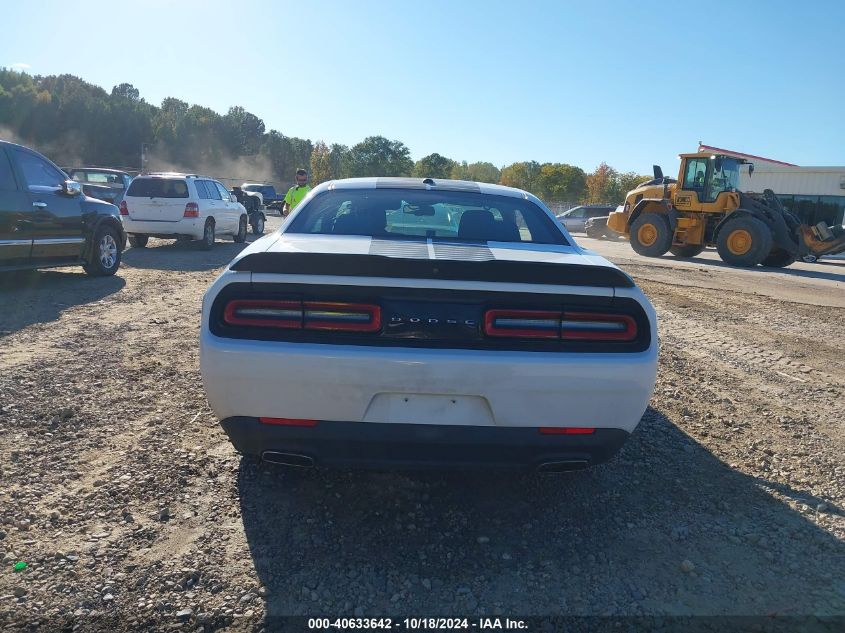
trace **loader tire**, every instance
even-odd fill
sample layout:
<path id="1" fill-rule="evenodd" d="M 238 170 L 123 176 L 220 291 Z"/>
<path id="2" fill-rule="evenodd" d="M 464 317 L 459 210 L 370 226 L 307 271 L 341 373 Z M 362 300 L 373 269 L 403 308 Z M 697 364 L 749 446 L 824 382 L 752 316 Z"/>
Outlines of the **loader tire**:
<path id="1" fill-rule="evenodd" d="M 790 254 L 785 250 L 775 247 L 762 262 L 762 266 L 775 267 L 787 267 L 796 261 L 796 257 Z"/>
<path id="2" fill-rule="evenodd" d="M 670 252 L 677 257 L 686 258 L 694 257 L 701 253 L 704 249 L 704 245 L 697 245 L 691 244 L 680 246 L 674 245 L 670 248 Z"/>
<path id="3" fill-rule="evenodd" d="M 771 252 L 773 239 L 770 229 L 760 220 L 753 217 L 744 216 L 727 222 L 720 230 L 717 241 L 717 250 L 722 260 L 728 264 L 741 267 L 753 267 L 759 265 Z"/>
<path id="4" fill-rule="evenodd" d="M 635 252 L 641 255 L 651 257 L 660 257 L 670 250 L 673 238 L 673 233 L 668 220 L 665 216 L 653 213 L 644 213 L 635 220 L 630 229 L 630 243 Z"/>

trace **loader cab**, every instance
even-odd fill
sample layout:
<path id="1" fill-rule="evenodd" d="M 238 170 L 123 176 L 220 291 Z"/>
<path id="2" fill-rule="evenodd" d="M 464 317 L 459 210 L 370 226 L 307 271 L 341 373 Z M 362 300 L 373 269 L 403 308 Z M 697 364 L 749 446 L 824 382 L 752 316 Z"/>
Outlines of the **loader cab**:
<path id="1" fill-rule="evenodd" d="M 695 192 L 700 203 L 714 203 L 722 192 L 737 192 L 739 188 L 739 167 L 748 161 L 724 155 L 693 154 L 691 155 L 681 155 L 681 168 L 679 176 L 680 190 L 685 191 Z"/>

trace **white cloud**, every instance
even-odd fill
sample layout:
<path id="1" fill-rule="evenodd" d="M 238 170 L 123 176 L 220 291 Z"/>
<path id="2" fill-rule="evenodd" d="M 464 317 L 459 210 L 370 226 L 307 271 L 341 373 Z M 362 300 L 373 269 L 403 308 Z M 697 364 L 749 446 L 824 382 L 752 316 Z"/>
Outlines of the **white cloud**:
<path id="1" fill-rule="evenodd" d="M 27 70 L 31 68 L 31 65 L 26 63 L 20 62 L 12 64 L 11 64 L 10 68 L 14 70 L 23 71 Z"/>

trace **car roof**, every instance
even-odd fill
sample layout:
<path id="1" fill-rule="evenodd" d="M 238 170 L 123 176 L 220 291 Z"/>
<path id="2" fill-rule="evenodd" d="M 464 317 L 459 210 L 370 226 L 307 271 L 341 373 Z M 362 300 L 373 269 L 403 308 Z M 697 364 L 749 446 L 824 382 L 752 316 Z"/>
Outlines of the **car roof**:
<path id="1" fill-rule="evenodd" d="M 144 174 L 139 174 L 136 178 L 160 178 L 164 177 L 171 178 L 200 178 L 212 180 L 217 180 L 213 177 L 196 174 L 192 174 L 177 172 L 149 172 Z"/>
<path id="2" fill-rule="evenodd" d="M 93 171 L 116 174 L 129 175 L 128 172 L 121 170 L 111 168 L 91 167 L 68 167 L 66 171 Z"/>

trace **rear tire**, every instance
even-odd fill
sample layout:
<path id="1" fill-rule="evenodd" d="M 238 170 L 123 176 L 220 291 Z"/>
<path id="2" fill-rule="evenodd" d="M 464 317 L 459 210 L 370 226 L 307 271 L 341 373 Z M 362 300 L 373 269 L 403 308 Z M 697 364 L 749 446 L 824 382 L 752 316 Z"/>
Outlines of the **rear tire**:
<path id="1" fill-rule="evenodd" d="M 745 216 L 727 222 L 720 230 L 717 241 L 717 250 L 722 260 L 731 265 L 743 267 L 753 267 L 759 265 L 771 252 L 773 239 L 769 229 L 760 219 Z"/>
<path id="2" fill-rule="evenodd" d="M 776 267 L 780 268 L 789 266 L 796 261 L 796 258 L 785 250 L 775 247 L 763 261 L 761 265 L 771 267 Z"/>
<path id="3" fill-rule="evenodd" d="M 215 240 L 215 224 L 213 219 L 209 218 L 205 222 L 203 237 L 201 241 L 201 250 L 209 250 L 213 248 Z"/>
<path id="4" fill-rule="evenodd" d="M 243 243 L 246 241 L 247 231 L 247 216 L 241 215 L 239 221 L 239 225 L 237 234 L 233 236 L 234 243 Z"/>
<path id="5" fill-rule="evenodd" d="M 121 259 L 121 240 L 116 229 L 107 225 L 103 225 L 96 230 L 93 240 L 91 256 L 91 260 L 83 265 L 85 272 L 92 276 L 107 276 L 114 275 L 120 265 Z"/>
<path id="6" fill-rule="evenodd" d="M 258 236 L 263 235 L 265 228 L 265 221 L 263 215 L 259 214 L 252 225 L 252 230 L 254 235 Z"/>
<path id="7" fill-rule="evenodd" d="M 630 242 L 634 251 L 641 255 L 651 257 L 659 257 L 669 251 L 672 244 L 673 234 L 668 220 L 665 216 L 654 213 L 644 213 L 637 218 L 631 226 L 630 233 Z"/>
<path id="8" fill-rule="evenodd" d="M 149 236 L 141 234 L 128 234 L 128 240 L 129 244 L 134 248 L 142 248 L 146 247 L 148 242 Z"/>
<path id="9" fill-rule="evenodd" d="M 682 246 L 674 245 L 670 248 L 670 252 L 677 257 L 686 258 L 694 257 L 701 253 L 704 249 L 704 245 L 684 245 Z"/>

